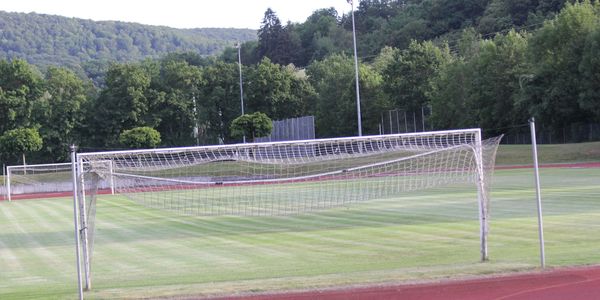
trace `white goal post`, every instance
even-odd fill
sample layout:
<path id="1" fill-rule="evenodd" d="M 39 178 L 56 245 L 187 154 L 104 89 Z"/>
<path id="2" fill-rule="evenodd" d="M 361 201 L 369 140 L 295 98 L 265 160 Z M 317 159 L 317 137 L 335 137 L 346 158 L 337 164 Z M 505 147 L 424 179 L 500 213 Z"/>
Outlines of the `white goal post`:
<path id="1" fill-rule="evenodd" d="M 497 147 L 502 137 L 483 140 L 480 128 L 428 132 L 311 140 L 155 149 L 85 153 L 79 153 L 73 161 L 76 210 L 79 217 L 78 231 L 82 242 L 83 266 L 86 290 L 91 288 L 90 263 L 93 248 L 96 199 L 100 182 L 114 181 L 116 192 L 143 206 L 196 216 L 218 216 L 222 215 L 257 216 L 294 215 L 389 198 L 400 198 L 407 192 L 471 182 L 477 190 L 480 231 L 481 261 L 488 260 L 487 242 L 491 176 L 493 172 Z"/>

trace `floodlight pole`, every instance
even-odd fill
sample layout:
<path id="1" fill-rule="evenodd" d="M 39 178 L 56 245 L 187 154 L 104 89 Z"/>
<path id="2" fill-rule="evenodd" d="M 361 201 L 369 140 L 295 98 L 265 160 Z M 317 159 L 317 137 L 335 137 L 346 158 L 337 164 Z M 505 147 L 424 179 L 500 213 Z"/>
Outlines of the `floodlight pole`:
<path id="1" fill-rule="evenodd" d="M 356 99 L 357 110 L 358 130 L 358 136 L 362 136 L 362 127 L 361 114 L 360 99 L 359 76 L 358 59 L 357 52 L 356 31 L 355 27 L 354 6 L 354 0 L 347 0 L 350 5 L 352 9 L 351 12 L 352 18 L 353 40 L 354 55 L 355 69 L 355 77 Z"/>
<path id="2" fill-rule="evenodd" d="M 538 229 L 540 249 L 540 259 L 541 267 L 544 268 L 545 266 L 545 250 L 543 228 L 543 217 L 542 212 L 541 193 L 539 173 L 538 157 L 537 152 L 536 130 L 535 125 L 535 119 L 532 117 L 529 121 L 531 134 L 532 144 L 532 152 L 534 165 L 534 169 L 536 189 L 537 208 L 538 218 Z"/>
<path id="3" fill-rule="evenodd" d="M 239 77 L 240 95 L 241 109 L 241 113 L 242 117 L 245 114 L 244 111 L 243 86 L 242 70 L 241 57 L 241 45 L 240 43 L 236 43 L 236 47 L 238 51 L 238 57 Z M 243 143 L 246 143 L 246 137 L 247 136 L 243 135 Z"/>

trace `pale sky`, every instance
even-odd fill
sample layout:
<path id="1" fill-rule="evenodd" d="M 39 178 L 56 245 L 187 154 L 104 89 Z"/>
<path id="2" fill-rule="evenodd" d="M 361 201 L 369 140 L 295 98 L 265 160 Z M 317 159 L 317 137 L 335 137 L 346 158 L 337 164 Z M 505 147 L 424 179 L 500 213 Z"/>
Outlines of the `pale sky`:
<path id="1" fill-rule="evenodd" d="M 288 21 L 297 22 L 304 22 L 313 11 L 322 8 L 335 7 L 340 15 L 350 11 L 351 7 L 346 0 L 165 0 L 161 1 L 157 0 L 0 0 L 0 10 L 10 12 L 32 12 L 96 20 L 108 20 L 132 22 L 153 25 L 161 25 L 178 28 L 203 28 L 207 27 L 244 28 L 258 29 L 263 18 L 265 10 L 270 7 L 277 15 L 284 25 Z"/>

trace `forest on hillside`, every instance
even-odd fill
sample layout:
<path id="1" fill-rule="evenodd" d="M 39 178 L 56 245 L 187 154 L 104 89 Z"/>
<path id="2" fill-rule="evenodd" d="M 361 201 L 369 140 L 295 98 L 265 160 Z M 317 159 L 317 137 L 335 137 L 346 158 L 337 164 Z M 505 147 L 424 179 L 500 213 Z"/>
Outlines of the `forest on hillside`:
<path id="1" fill-rule="evenodd" d="M 417 111 L 426 106 L 432 112 L 428 119 L 433 129 L 481 127 L 488 136 L 504 133 L 533 116 L 548 129 L 561 130 L 571 124 L 600 122 L 600 4 L 595 1 L 570 2 L 533 0 L 529 1 L 495 0 L 486 1 L 454 0 L 393 1 L 388 0 L 361 1 L 356 16 L 371 21 L 358 33 L 360 64 L 359 77 L 363 130 L 364 134 L 378 134 L 382 113 L 395 109 Z M 30 162 L 53 162 L 67 159 L 68 145 L 74 143 L 86 150 L 129 148 L 120 137 L 133 128 L 148 128 L 161 134 L 157 146 L 180 146 L 240 142 L 231 132 L 231 122 L 241 114 L 238 57 L 238 48 L 227 48 L 220 56 L 204 57 L 196 53 L 171 53 L 160 58 L 111 65 L 103 75 L 104 83 L 100 88 L 67 68 L 51 67 L 41 73 L 36 66 L 22 60 L 0 60 L 0 144 L 3 163 L 21 163 L 26 152 Z M 356 103 L 351 25 L 348 31 L 348 15 L 339 16 L 331 9 L 317 10 L 302 24 L 282 24 L 274 11 L 267 9 L 256 40 L 244 43 L 239 50 L 241 54 L 245 113 L 262 112 L 273 120 L 314 114 L 318 137 L 352 136 L 357 134 Z M 392 26 L 397 26 L 401 19 L 407 25 L 416 20 L 436 36 L 407 35 L 395 44 L 374 37 L 391 37 Z M 440 18 L 424 19 L 433 8 L 444 11 L 447 19 L 439 26 Z M 398 17 L 403 14 L 413 16 L 413 21 Z M 194 137 L 194 127 L 198 127 L 198 137 Z M 15 145 L 16 140 L 31 142 Z M 394 30 L 396 37 L 404 36 Z"/>
<path id="2" fill-rule="evenodd" d="M 0 11 L 0 59 L 22 58 L 43 69 L 51 65 L 67 67 L 83 75 L 95 75 L 99 72 L 105 72 L 109 63 L 137 61 L 147 58 L 157 58 L 171 52 L 193 52 L 203 56 L 216 55 L 236 42 L 243 42 L 256 39 L 256 30 L 246 29 L 218 28 L 176 29 L 167 27 L 112 21 L 96 21 L 32 13 L 10 13 Z"/>

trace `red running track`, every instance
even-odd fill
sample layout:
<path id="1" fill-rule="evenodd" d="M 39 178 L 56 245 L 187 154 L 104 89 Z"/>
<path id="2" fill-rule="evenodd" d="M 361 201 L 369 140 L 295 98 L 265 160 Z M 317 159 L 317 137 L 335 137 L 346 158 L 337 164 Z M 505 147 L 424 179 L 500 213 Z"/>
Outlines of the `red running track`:
<path id="1" fill-rule="evenodd" d="M 249 300 L 306 300 L 310 299 L 333 300 L 381 300 L 385 299 L 420 300 L 450 300 L 455 299 L 470 300 L 585 300 L 600 299 L 600 266 L 594 267 L 557 269 L 532 273 L 456 281 L 451 281 L 432 283 L 383 286 L 307 291 L 273 294 L 250 295 L 219 298 L 214 299 Z"/>
<path id="2" fill-rule="evenodd" d="M 11 196 L 11 200 L 15 200 L 38 199 L 52 198 L 65 197 L 72 197 L 73 195 L 72 191 L 68 191 L 64 192 L 53 192 L 41 193 L 19 194 L 13 195 Z M 98 194 L 109 194 L 112 192 L 111 191 L 107 189 L 105 190 L 100 190 L 99 189 Z M 0 195 L 0 201 L 7 200 L 9 199 L 4 195 Z"/>

